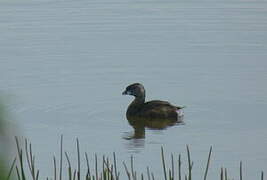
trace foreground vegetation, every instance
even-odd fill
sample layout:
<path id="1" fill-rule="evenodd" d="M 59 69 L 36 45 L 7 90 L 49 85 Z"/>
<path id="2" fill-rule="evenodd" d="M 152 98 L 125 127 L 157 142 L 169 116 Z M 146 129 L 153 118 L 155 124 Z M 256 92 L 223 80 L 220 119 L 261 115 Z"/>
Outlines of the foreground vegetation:
<path id="1" fill-rule="evenodd" d="M 79 140 L 76 138 L 77 158 L 77 163 L 74 168 L 74 165 L 70 161 L 68 153 L 66 152 L 63 153 L 63 136 L 61 136 L 60 147 L 60 157 L 57 159 L 54 155 L 53 160 L 53 177 L 46 178 L 46 180 L 60 180 L 64 179 L 73 180 L 114 180 L 125 179 L 125 178 L 122 178 L 121 173 L 117 168 L 117 160 L 115 152 L 113 155 L 112 160 L 103 156 L 100 165 L 103 167 L 99 169 L 98 158 L 95 154 L 94 168 L 94 172 L 91 171 L 89 159 L 87 153 L 84 154 L 84 158 L 86 163 L 86 167 L 82 167 L 82 169 L 87 169 L 83 175 L 81 172 L 81 157 L 79 144 Z M 171 154 L 171 161 L 169 164 L 170 168 L 167 168 L 164 152 L 164 148 L 161 148 L 161 159 L 163 171 L 162 177 L 157 177 L 150 171 L 150 167 L 147 167 L 145 174 L 136 172 L 134 169 L 134 161 L 132 156 L 130 160 L 130 166 L 123 162 L 124 170 L 121 171 L 126 174 L 126 180 L 134 180 L 143 179 L 152 180 L 158 179 L 169 180 L 192 180 L 192 173 L 193 163 L 190 156 L 190 150 L 188 145 L 187 148 L 187 163 L 186 172 L 181 172 L 181 155 L 179 155 L 177 162 L 174 162 L 173 154 Z M 35 162 L 35 156 L 32 150 L 32 146 L 26 138 L 22 146 L 17 137 L 16 136 L 17 153 L 17 157 L 13 161 L 8 173 L 7 174 L 5 180 L 15 180 L 13 179 L 22 180 L 39 180 L 39 169 L 37 169 Z M 212 148 L 211 146 L 208 155 L 207 162 L 205 165 L 205 170 L 203 173 L 203 179 L 206 180 L 207 179 L 210 162 L 212 152 Z M 222 168 L 219 175 L 220 180 L 230 180 L 227 173 L 227 169 Z M 240 162 L 239 177 L 238 179 L 242 180 L 243 178 L 242 162 Z M 65 159 L 67 163 L 67 171 L 63 171 L 63 159 Z M 264 175 L 262 171 L 260 180 L 264 180 Z M 65 178 L 63 178 L 63 172 L 68 173 L 64 175 Z M 183 178 L 181 174 L 185 174 Z M 177 166 L 179 168 L 174 168 Z"/>

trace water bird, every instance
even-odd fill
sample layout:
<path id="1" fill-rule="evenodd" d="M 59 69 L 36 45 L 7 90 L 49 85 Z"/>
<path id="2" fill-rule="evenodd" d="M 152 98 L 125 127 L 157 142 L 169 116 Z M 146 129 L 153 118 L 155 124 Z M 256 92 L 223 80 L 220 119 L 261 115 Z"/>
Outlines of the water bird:
<path id="1" fill-rule="evenodd" d="M 184 106 L 177 106 L 173 105 L 166 101 L 156 100 L 145 102 L 145 89 L 143 85 L 139 83 L 134 83 L 126 87 L 125 91 L 123 91 L 122 95 L 130 95 L 136 97 L 128 107 L 127 109 L 126 116 L 129 122 L 134 128 L 139 127 L 148 127 L 154 129 L 163 129 L 176 123 L 182 122 L 183 118 L 183 113 L 182 108 L 183 110 Z"/>

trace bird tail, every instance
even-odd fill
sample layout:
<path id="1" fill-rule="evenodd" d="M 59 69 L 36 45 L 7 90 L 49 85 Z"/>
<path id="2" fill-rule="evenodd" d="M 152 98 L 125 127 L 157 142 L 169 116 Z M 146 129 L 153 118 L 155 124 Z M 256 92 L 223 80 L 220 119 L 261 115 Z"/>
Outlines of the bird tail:
<path id="1" fill-rule="evenodd" d="M 176 106 L 177 109 L 182 109 L 186 108 L 186 106 Z"/>

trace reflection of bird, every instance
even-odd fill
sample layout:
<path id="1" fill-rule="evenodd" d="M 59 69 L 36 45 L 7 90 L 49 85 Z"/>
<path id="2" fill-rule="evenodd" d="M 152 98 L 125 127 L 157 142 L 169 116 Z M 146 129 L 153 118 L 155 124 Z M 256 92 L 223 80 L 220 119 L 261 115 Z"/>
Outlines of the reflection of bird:
<path id="1" fill-rule="evenodd" d="M 136 83 L 129 85 L 126 89 L 122 94 L 125 95 L 131 95 L 135 97 L 135 98 L 132 103 L 128 107 L 126 115 L 129 122 L 132 126 L 136 128 L 141 127 L 147 127 L 155 129 L 163 129 L 168 126 L 174 125 L 175 123 L 180 122 L 182 121 L 183 113 L 182 111 L 183 107 L 175 106 L 166 101 L 152 100 L 154 101 L 145 102 L 145 90 L 143 85 L 139 83 Z"/>
<path id="2" fill-rule="evenodd" d="M 135 127 L 134 125 L 134 132 L 128 133 L 126 137 L 125 135 L 124 139 L 128 140 L 135 139 L 144 139 L 145 137 L 145 127 L 140 127 L 142 126 L 137 127 L 137 126 Z"/>

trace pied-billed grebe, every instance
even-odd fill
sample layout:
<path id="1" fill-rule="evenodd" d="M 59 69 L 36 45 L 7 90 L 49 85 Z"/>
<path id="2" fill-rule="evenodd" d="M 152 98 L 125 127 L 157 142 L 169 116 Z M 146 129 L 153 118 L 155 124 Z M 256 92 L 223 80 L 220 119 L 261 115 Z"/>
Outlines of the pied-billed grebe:
<path id="1" fill-rule="evenodd" d="M 145 102 L 145 90 L 143 85 L 139 83 L 135 83 L 130 85 L 126 88 L 126 90 L 121 94 L 126 95 L 131 95 L 135 97 L 135 98 L 132 103 L 128 106 L 127 113 L 126 112 L 127 119 L 137 118 L 141 119 L 160 120 L 166 120 L 166 119 L 175 121 L 179 121 L 183 115 L 183 113 L 181 109 L 185 107 L 183 107 L 175 106 L 165 101 L 155 100 L 147 102 Z"/>

